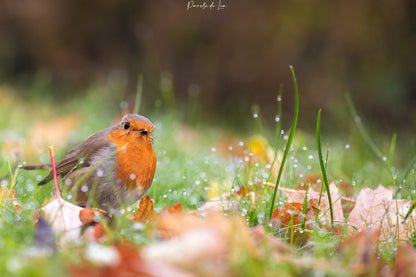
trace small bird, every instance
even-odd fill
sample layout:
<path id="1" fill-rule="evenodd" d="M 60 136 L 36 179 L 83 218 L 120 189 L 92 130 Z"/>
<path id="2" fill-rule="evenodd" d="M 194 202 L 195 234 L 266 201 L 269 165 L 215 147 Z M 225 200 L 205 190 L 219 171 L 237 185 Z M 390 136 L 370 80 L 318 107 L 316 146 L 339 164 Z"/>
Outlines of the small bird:
<path id="1" fill-rule="evenodd" d="M 140 199 L 151 186 L 156 168 L 156 156 L 152 146 L 153 139 L 150 134 L 155 127 L 150 120 L 143 116 L 135 114 L 127 114 L 116 124 L 93 134 L 77 147 L 71 151 L 60 161 L 56 165 L 57 176 L 64 178 L 64 184 L 68 185 L 70 191 L 76 191 L 76 201 L 82 208 L 94 204 L 104 210 L 117 209 L 123 206 L 128 206 Z M 49 165 L 26 165 L 23 169 L 46 169 Z M 52 169 L 49 173 L 38 185 L 44 185 L 53 179 Z"/>

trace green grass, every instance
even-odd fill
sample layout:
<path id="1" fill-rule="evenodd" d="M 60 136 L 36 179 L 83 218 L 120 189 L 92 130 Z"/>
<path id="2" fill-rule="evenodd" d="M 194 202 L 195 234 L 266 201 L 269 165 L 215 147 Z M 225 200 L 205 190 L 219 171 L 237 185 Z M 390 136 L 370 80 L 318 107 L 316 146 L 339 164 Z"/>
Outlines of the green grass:
<path id="1" fill-rule="evenodd" d="M 350 98 L 348 102 L 353 115 L 351 121 L 356 125 L 346 126 L 345 134 L 333 137 L 320 132 L 320 124 L 326 120 L 318 115 L 317 134 L 308 134 L 295 129 L 299 110 L 295 108 L 291 129 L 284 132 L 288 137 L 282 136 L 280 120 L 276 122 L 276 130 L 272 130 L 263 124 L 258 108 L 255 112 L 259 115 L 251 122 L 246 122 L 254 127 L 252 133 L 231 135 L 238 142 L 245 142 L 241 145 L 229 143 L 225 138 L 230 137 L 229 130 L 204 122 L 193 125 L 185 125 L 182 119 L 190 116 L 187 112 L 195 113 L 195 109 L 185 110 L 178 108 L 170 76 L 166 75 L 161 82 L 160 100 L 155 103 L 146 103 L 142 89 L 143 78 L 139 78 L 135 108 L 152 120 L 156 127 L 153 133 L 155 150 L 158 162 L 154 181 L 147 194 L 152 197 L 157 211 L 176 203 L 183 203 L 185 210 L 195 210 L 208 200 L 208 193 L 215 183 L 220 184 L 216 188 L 219 194 L 235 191 L 241 187 L 252 188 L 260 187 L 255 203 L 245 199 L 240 200 L 240 213 L 250 226 L 263 225 L 269 233 L 284 236 L 285 232 L 278 232 L 269 226 L 269 218 L 273 209 L 286 203 L 281 192 L 262 186 L 263 182 L 275 182 L 279 187 L 295 188 L 307 175 L 323 173 L 325 187 L 328 191 L 328 180 L 338 184 L 342 181 L 350 183 L 350 197 L 355 197 L 361 189 L 367 186 L 374 188 L 380 183 L 395 188 L 400 186 L 400 196 L 416 201 L 415 152 L 409 151 L 410 143 L 402 140 L 400 135 L 383 134 L 377 138 L 378 146 L 361 120 L 357 120 L 357 113 Z M 31 141 L 30 132 L 35 123 L 76 112 L 81 118 L 79 125 L 71 132 L 65 147 L 55 147 L 58 161 L 67 151 L 93 133 L 112 124 L 112 120 L 121 112 L 120 103 L 125 100 L 105 87 L 93 86 L 84 93 L 63 101 L 36 92 L 36 96 L 27 100 L 12 92 L 2 99 L 8 104 L 0 107 L 0 147 L 3 151 L 0 161 L 0 183 L 8 187 L 15 186 L 17 197 L 22 205 L 22 212 L 18 215 L 10 202 L 2 202 L 0 209 L 0 272 L 10 276 L 50 276 L 65 273 L 65 266 L 79 261 L 80 249 L 64 249 L 52 257 L 34 257 L 27 254 L 33 245 L 35 228 L 32 215 L 55 192 L 52 183 L 42 187 L 35 186 L 47 172 L 17 170 L 18 158 L 29 163 L 49 162 L 46 140 L 44 146 L 31 153 L 18 149 L 11 153 L 7 148 L 12 140 L 23 146 Z M 309 271 L 284 262 L 277 264 L 270 258 L 258 259 L 243 251 L 240 260 L 231 265 L 237 275 L 264 275 L 268 272 L 284 272 L 287 276 L 318 273 L 323 271 L 313 269 Z M 330 260 L 343 259 L 336 256 L 334 248 L 343 238 L 324 228 L 310 230 L 307 245 L 296 246 L 297 254 L 301 256 Z M 276 171 L 272 173 L 272 165 L 277 160 L 256 160 L 248 152 L 241 157 L 241 150 L 247 146 L 247 138 L 258 133 L 266 138 L 275 154 L 283 151 L 283 163 Z M 154 242 L 155 238 L 148 236 L 124 216 L 119 216 L 111 228 L 111 243 L 118 240 L 125 240 L 141 246 Z M 394 246 L 381 246 L 380 253 L 394 261 Z M 321 135 L 328 143 L 327 156 L 324 161 L 321 146 Z M 295 86 L 295 107 L 298 106 L 298 91 L 294 74 L 292 69 Z M 283 100 L 277 102 L 277 115 L 281 119 L 282 105 Z M 287 228 L 288 239 L 293 241 L 293 228 Z M 37 91 L 46 87 L 39 81 L 33 89 Z M 133 205 L 123 212 L 132 214 L 137 207 Z M 328 269 L 325 273 L 336 276 L 336 272 Z M 406 157 L 405 161 L 396 161 L 394 157 Z M 300 229 L 305 230 L 304 220 Z M 69 193 L 63 190 L 63 198 Z M 14 174 L 13 183 L 9 179 Z"/>

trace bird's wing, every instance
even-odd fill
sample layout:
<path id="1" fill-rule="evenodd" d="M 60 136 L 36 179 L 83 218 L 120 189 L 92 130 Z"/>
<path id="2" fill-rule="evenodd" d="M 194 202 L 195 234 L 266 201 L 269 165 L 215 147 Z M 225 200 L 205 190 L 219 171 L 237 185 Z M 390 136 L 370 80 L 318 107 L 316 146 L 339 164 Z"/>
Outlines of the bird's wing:
<path id="1" fill-rule="evenodd" d="M 105 129 L 100 131 L 94 134 L 89 137 L 82 143 L 77 147 L 69 152 L 61 161 L 57 162 L 56 167 L 57 176 L 66 176 L 70 172 L 79 168 L 86 167 L 90 166 L 91 160 L 99 150 L 104 148 L 111 147 L 111 142 L 107 140 L 106 135 L 111 131 L 112 127 Z M 51 170 L 48 175 L 41 181 L 40 181 L 38 185 L 43 185 L 49 182 L 54 177 Z"/>

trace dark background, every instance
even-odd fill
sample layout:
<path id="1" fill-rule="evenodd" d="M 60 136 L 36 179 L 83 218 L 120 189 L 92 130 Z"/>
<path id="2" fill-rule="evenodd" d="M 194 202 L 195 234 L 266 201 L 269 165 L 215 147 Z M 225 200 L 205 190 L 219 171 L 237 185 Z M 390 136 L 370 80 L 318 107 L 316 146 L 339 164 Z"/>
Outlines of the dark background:
<path id="1" fill-rule="evenodd" d="M 299 85 L 301 101 L 300 128 L 314 130 L 317 109 L 323 108 L 326 120 L 335 130 L 342 129 L 348 115 L 344 95 L 346 91 L 350 92 L 360 114 L 377 129 L 416 131 L 416 5 L 414 0 L 389 0 L 383 1 L 367 0 L 275 1 L 221 0 L 227 7 L 221 11 L 195 8 L 187 10 L 187 1 L 177 0 L 137 1 L 123 0 L 78 0 L 66 1 L 46 0 L 32 1 L 0 0 L 0 82 L 5 83 L 23 83 L 40 75 L 48 77 L 58 96 L 62 94 L 80 93 L 92 83 L 106 82 L 110 79 L 120 83 L 126 99 L 134 99 L 139 73 L 144 75 L 144 103 L 154 103 L 160 96 L 160 76 L 172 76 L 177 102 L 185 105 L 193 98 L 197 98 L 206 117 L 236 124 L 244 123 L 250 115 L 251 105 L 260 105 L 264 117 L 272 123 L 276 109 L 276 98 L 279 85 L 283 84 L 283 102 L 287 125 L 293 108 L 293 84 L 288 65 L 294 65 Z"/>

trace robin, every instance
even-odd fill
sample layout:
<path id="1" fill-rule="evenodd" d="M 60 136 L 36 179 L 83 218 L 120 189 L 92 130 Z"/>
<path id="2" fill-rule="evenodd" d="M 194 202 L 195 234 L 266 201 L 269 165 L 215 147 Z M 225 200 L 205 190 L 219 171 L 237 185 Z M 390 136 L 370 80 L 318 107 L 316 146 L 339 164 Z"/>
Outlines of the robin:
<path id="1" fill-rule="evenodd" d="M 155 127 L 150 120 L 143 116 L 135 114 L 129 114 L 124 116 L 120 122 L 110 127 L 97 132 L 88 137 L 84 142 L 70 152 L 60 161 L 56 165 L 57 176 L 64 178 L 64 183 L 69 187 L 70 191 L 76 191 L 76 201 L 81 207 L 89 206 L 93 203 L 105 210 L 115 209 L 132 204 L 141 198 L 151 186 L 156 168 L 156 156 L 152 146 L 153 139 L 150 134 Z M 44 185 L 53 179 L 53 174 L 51 170 L 49 174 L 37 185 Z M 45 169 L 48 165 L 27 165 L 24 169 Z"/>

